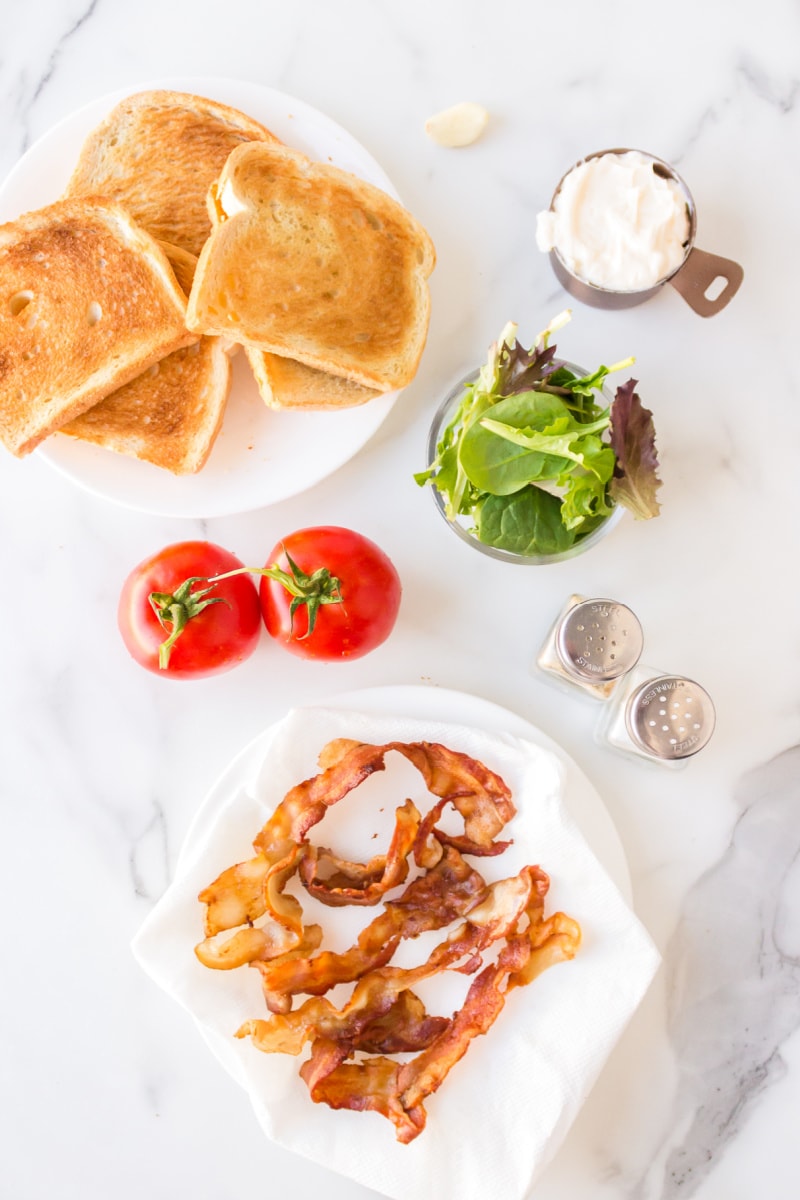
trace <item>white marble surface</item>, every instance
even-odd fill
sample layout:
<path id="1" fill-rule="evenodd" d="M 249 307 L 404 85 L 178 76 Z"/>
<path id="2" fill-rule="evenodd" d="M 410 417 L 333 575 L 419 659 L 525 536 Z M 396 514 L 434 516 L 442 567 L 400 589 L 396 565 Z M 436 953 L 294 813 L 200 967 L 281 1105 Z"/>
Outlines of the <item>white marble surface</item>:
<path id="1" fill-rule="evenodd" d="M 277 87 L 331 115 L 377 158 L 438 246 L 429 344 L 418 376 L 375 437 L 350 463 L 310 491 L 263 511 L 205 522 L 144 516 L 85 494 L 34 457 L 0 460 L 3 620 L 0 625 L 3 832 L 0 865 L 6 919 L 0 1093 L 4 1150 L 0 1194 L 12 1200 L 280 1195 L 374 1196 L 269 1145 L 258 1130 L 245 1097 L 213 1060 L 190 1023 L 137 969 L 129 940 L 169 881 L 187 825 L 209 785 L 246 741 L 292 706 L 356 687 L 422 683 L 477 693 L 524 716 L 560 742 L 599 788 L 628 853 L 637 910 L 664 954 L 663 968 L 536 1193 L 536 1200 L 793 1199 L 800 1191 L 795 1115 L 800 1105 L 800 968 L 798 778 L 797 468 L 800 434 L 796 298 L 800 15 L 793 1 L 651 5 L 440 2 L 230 0 L 230 4 L 41 0 L 4 9 L 1 173 L 62 116 L 101 94 L 174 74 L 232 77 Z M 578 307 L 561 344 L 577 362 L 636 356 L 641 396 L 655 413 L 663 467 L 663 516 L 649 526 L 625 522 L 599 550 L 558 567 L 522 569 L 478 557 L 449 533 L 411 477 L 422 465 L 429 417 L 440 396 L 511 317 L 532 336 L 566 300 L 533 244 L 534 216 L 564 169 L 583 154 L 612 145 L 639 146 L 675 163 L 693 191 L 699 212 L 698 245 L 744 264 L 743 290 L 720 316 L 702 321 L 669 288 L 643 307 L 616 314 Z M 282 533 L 323 520 L 361 529 L 391 554 L 405 583 L 401 619 L 389 643 L 360 662 L 321 667 L 292 659 L 265 640 L 248 664 L 215 680 L 180 687 L 143 673 L 127 657 L 116 632 L 115 607 L 123 576 L 144 554 L 181 537 L 205 535 L 258 562 Z M 549 688 L 529 665 L 553 616 L 571 591 L 618 596 L 640 614 L 650 662 L 697 677 L 717 701 L 718 732 L 686 770 L 671 773 L 620 758 L 592 743 L 593 710 Z M 483 142 L 465 151 L 442 151 L 424 137 L 424 118 L 459 99 L 479 100 L 492 114 Z"/>

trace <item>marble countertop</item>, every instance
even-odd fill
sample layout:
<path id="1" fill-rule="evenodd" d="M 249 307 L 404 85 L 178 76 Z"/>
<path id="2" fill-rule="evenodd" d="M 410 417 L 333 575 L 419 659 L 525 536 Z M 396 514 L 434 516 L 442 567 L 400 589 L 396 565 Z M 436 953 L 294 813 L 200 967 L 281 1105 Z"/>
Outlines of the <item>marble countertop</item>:
<path id="1" fill-rule="evenodd" d="M 800 1191 L 795 1115 L 800 1105 L 800 822 L 796 517 L 800 434 L 796 296 L 800 13 L 788 0 L 671 6 L 507 4 L 500 9 L 473 1 L 231 2 L 224 14 L 208 0 L 126 6 L 107 0 L 42 0 L 10 15 L 0 65 L 4 123 L 0 177 L 61 117 L 104 94 L 177 75 L 241 79 L 281 90 L 331 116 L 376 158 L 438 247 L 429 342 L 418 375 L 377 432 L 352 460 L 310 490 L 262 510 L 211 520 L 163 518 L 112 504 L 77 487 L 38 457 L 0 460 L 0 552 L 5 574 L 0 640 L 3 822 L 0 875 L 8 921 L 2 1002 L 2 1195 L 10 1200 L 248 1196 L 265 1190 L 366 1200 L 374 1194 L 269 1144 L 257 1127 L 246 1096 L 212 1059 L 190 1020 L 143 975 L 129 951 L 132 936 L 171 880 L 182 841 L 201 799 L 238 750 L 292 707 L 358 688 L 421 684 L 473 693 L 514 711 L 560 743 L 598 788 L 628 856 L 636 910 L 663 954 L 663 966 L 562 1146 L 535 1189 L 536 1200 L 794 1199 Z M 478 556 L 449 532 L 411 476 L 422 467 L 432 410 L 510 318 L 532 338 L 568 301 L 534 244 L 534 218 L 564 170 L 584 154 L 610 146 L 638 146 L 674 163 L 691 187 L 698 210 L 698 246 L 742 263 L 745 284 L 726 310 L 703 321 L 669 287 L 641 307 L 610 313 L 577 305 L 561 344 L 575 362 L 613 362 L 634 353 L 641 397 L 656 415 L 663 480 L 663 515 L 653 523 L 626 521 L 595 551 L 554 567 L 525 569 Z M 139 670 L 127 656 L 116 629 L 116 602 L 126 572 L 145 555 L 174 540 L 206 536 L 255 562 L 287 531 L 317 522 L 351 526 L 374 538 L 394 560 L 405 586 L 399 625 L 383 648 L 356 662 L 320 666 L 294 659 L 265 639 L 247 664 L 217 679 L 177 686 Z M 709 746 L 681 772 L 633 762 L 593 742 L 593 708 L 549 687 L 531 664 L 551 621 L 571 592 L 623 599 L 643 621 L 647 661 L 702 681 L 716 701 L 717 729 Z M 458 152 L 434 146 L 422 130 L 427 116 L 464 98 L 484 104 L 491 122 L 481 142 Z"/>

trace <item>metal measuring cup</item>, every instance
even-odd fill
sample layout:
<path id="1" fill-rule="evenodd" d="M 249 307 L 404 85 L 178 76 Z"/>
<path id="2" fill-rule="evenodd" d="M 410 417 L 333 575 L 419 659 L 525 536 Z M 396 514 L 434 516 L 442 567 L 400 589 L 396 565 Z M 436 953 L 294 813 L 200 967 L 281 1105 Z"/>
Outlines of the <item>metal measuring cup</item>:
<path id="1" fill-rule="evenodd" d="M 684 194 L 689 225 L 683 261 L 675 270 L 652 286 L 644 289 L 618 291 L 592 284 L 573 273 L 555 248 L 549 252 L 554 273 L 564 288 L 579 301 L 602 309 L 619 309 L 635 306 L 651 298 L 667 283 L 674 287 L 695 312 L 704 317 L 713 316 L 727 306 L 738 290 L 743 280 L 743 268 L 735 261 L 700 250 L 695 245 L 697 219 L 694 200 L 684 180 L 669 164 L 649 153 L 638 151 L 642 156 L 652 162 L 655 173 L 676 183 Z M 563 175 L 554 192 L 550 206 L 551 212 L 566 177 L 583 162 L 610 154 L 623 155 L 630 150 L 617 148 L 593 153 L 578 161 Z M 722 289 L 712 298 L 707 294 L 712 284 L 719 279 L 725 281 Z"/>

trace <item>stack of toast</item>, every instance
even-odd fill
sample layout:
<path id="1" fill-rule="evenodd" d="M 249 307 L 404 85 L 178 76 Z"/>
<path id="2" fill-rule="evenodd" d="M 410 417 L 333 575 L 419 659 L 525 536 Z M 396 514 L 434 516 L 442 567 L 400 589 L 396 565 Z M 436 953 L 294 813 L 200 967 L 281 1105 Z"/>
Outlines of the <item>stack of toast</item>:
<path id="1" fill-rule="evenodd" d="M 198 471 L 207 460 L 223 419 L 231 381 L 230 351 L 243 345 L 262 397 L 271 408 L 345 409 L 406 385 L 416 372 L 427 334 L 434 249 L 423 227 L 392 197 L 345 172 L 282 145 L 268 129 L 231 107 L 183 93 L 150 90 L 121 102 L 86 140 L 63 199 L 0 227 L 0 438 L 13 454 L 25 455 L 56 430 L 181 474 Z"/>

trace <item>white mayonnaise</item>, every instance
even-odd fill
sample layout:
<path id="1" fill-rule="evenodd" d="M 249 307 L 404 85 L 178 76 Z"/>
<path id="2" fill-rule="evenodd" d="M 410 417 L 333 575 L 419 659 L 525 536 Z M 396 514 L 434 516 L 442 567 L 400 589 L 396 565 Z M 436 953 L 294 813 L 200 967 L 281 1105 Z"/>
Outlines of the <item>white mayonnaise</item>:
<path id="1" fill-rule="evenodd" d="M 674 272 L 684 260 L 689 233 L 689 220 L 684 193 L 677 182 L 654 173 L 652 160 L 635 150 L 619 154 L 607 154 L 581 162 L 564 179 L 550 211 L 537 214 L 536 244 L 545 253 L 555 248 L 568 270 L 589 284 L 616 291 L 635 291 L 650 288 Z"/>

